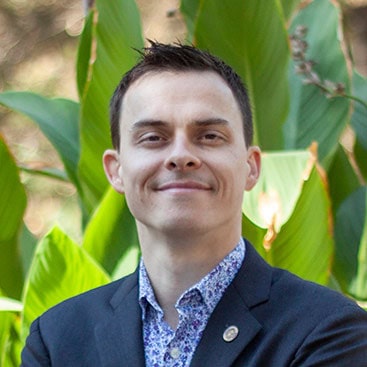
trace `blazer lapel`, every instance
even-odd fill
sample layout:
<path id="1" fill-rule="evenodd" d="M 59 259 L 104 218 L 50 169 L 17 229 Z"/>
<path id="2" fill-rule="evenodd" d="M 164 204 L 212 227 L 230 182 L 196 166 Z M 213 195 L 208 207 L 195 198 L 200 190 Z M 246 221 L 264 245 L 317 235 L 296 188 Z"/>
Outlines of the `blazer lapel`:
<path id="1" fill-rule="evenodd" d="M 138 276 L 136 272 L 124 280 L 122 284 L 112 298 L 110 302 L 113 312 L 108 315 L 107 319 L 97 325 L 95 331 L 101 362 L 103 367 L 124 366 L 145 367 L 145 361 L 142 332 L 141 316 L 141 312 L 138 300 Z"/>
<path id="2" fill-rule="evenodd" d="M 248 242 L 246 242 L 246 255 L 244 263 L 236 277 L 225 293 L 209 320 L 208 324 L 204 331 L 202 338 L 193 357 L 191 364 L 192 367 L 210 366 L 213 367 L 222 367 L 231 366 L 235 360 L 262 328 L 261 323 L 252 315 L 251 310 L 253 307 L 268 300 L 271 285 L 272 273 L 271 267 L 265 263 Z M 230 335 L 229 340 L 225 341 L 224 333 L 231 326 L 235 326 L 235 332 Z"/>

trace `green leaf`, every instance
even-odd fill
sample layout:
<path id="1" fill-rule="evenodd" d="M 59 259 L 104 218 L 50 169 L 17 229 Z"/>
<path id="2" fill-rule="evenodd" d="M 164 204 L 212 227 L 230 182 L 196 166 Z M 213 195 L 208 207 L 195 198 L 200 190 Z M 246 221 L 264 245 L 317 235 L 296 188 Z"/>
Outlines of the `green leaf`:
<path id="1" fill-rule="evenodd" d="M 366 217 L 366 201 L 367 191 L 365 185 L 354 192 L 341 204 L 336 216 L 335 231 L 335 237 L 336 245 L 335 258 L 333 266 L 333 271 L 344 292 L 348 293 L 359 299 L 367 300 L 366 263 L 367 265 L 366 256 Z"/>
<path id="2" fill-rule="evenodd" d="M 0 135 L 0 228 L 0 286 L 8 296 L 19 299 L 21 294 L 23 281 L 23 275 L 18 238 L 26 205 L 26 196 L 24 188 L 20 181 L 18 169 L 13 158 L 7 148 Z"/>
<path id="3" fill-rule="evenodd" d="M 77 168 L 79 157 L 79 138 L 78 123 L 79 107 L 78 103 L 65 99 L 58 98 L 56 99 L 49 99 L 30 92 L 5 92 L 0 94 L 0 103 L 25 115 L 37 123 L 44 134 L 50 141 L 58 153 L 65 167 L 65 169 L 71 181 L 79 188 L 79 184 L 77 176 Z"/>
<path id="4" fill-rule="evenodd" d="M 20 240 L 21 256 L 23 271 L 24 274 L 27 275 L 33 258 L 34 253 L 37 243 L 37 238 L 32 234 L 24 223 L 23 224 L 20 235 Z"/>
<path id="5" fill-rule="evenodd" d="M 262 158 L 262 170 L 257 184 L 250 192 L 246 192 L 244 196 L 243 207 L 243 213 L 254 223 L 261 228 L 267 228 L 270 224 L 274 225 L 275 230 L 279 232 L 283 224 L 287 222 L 293 212 L 302 190 L 303 183 L 308 177 L 313 158 L 309 151 L 300 151 L 296 152 L 283 152 L 263 153 Z M 284 177 L 288 178 L 285 183 Z"/>
<path id="6" fill-rule="evenodd" d="M 186 38 L 189 43 L 193 43 L 194 41 L 194 36 L 196 25 L 197 16 L 199 11 L 200 5 L 200 0 L 182 0 L 181 3 L 180 10 L 182 13 L 184 17 L 187 28 L 188 33 Z"/>
<path id="7" fill-rule="evenodd" d="M 0 365 L 4 367 L 13 367 L 21 365 L 20 357 L 23 344 L 20 339 L 20 317 L 16 313 L 8 312 L 0 312 Z"/>
<path id="8" fill-rule="evenodd" d="M 38 169 L 31 168 L 27 166 L 23 165 L 19 165 L 19 168 L 23 171 L 32 174 L 34 174 L 51 178 L 66 182 L 70 182 L 67 176 L 64 171 L 53 167 L 49 167 Z"/>
<path id="9" fill-rule="evenodd" d="M 11 324 L 14 322 L 15 316 L 12 312 L 0 312 L 0 365 L 3 366 L 5 365 L 5 361 L 7 353 L 7 349 L 9 344 L 10 334 Z"/>
<path id="10" fill-rule="evenodd" d="M 221 58 L 235 69 L 242 78 L 246 82 L 253 107 L 255 138 L 255 143 L 260 144 L 264 150 L 279 149 L 283 146 L 282 132 L 281 128 L 288 112 L 289 102 L 289 90 L 287 78 L 287 68 L 289 56 L 289 51 L 282 11 L 277 1 L 271 0 L 258 0 L 206 1 L 202 0 L 200 4 L 200 9 L 196 22 L 195 39 L 197 46 L 210 51 Z"/>
<path id="11" fill-rule="evenodd" d="M 328 99 L 315 85 L 307 85 L 303 83 L 304 76 L 295 74 L 295 66 L 293 61 L 289 68 L 289 75 L 291 94 L 292 98 L 290 112 L 284 127 L 285 149 L 303 149 L 309 146 L 313 141 L 317 141 L 319 145 L 319 159 L 326 167 L 337 146 L 339 139 L 348 121 L 349 100 L 345 98 L 338 98 Z M 308 47 L 306 58 L 315 62 L 314 69 L 323 80 L 329 80 L 333 82 L 341 82 L 345 84 L 347 93 L 349 89 L 349 80 L 346 63 L 338 35 L 341 31 L 339 24 L 340 11 L 330 0 L 320 0 L 312 2 L 297 15 L 293 21 L 290 31 L 291 34 L 299 24 L 308 27 L 306 40 Z"/>
<path id="12" fill-rule="evenodd" d="M 84 28 L 82 33 L 80 39 L 78 50 L 77 61 L 77 82 L 78 92 L 80 100 L 83 100 L 83 95 L 88 78 L 88 74 L 89 70 L 92 48 L 92 40 L 93 22 L 96 12 L 92 10 L 88 15 L 85 20 Z"/>
<path id="13" fill-rule="evenodd" d="M 138 55 L 132 48 L 142 48 L 144 44 L 141 31 L 139 13 L 134 0 L 117 1 L 111 0 L 96 0 L 96 7 L 97 14 L 93 26 L 91 43 L 92 47 L 90 66 L 86 83 L 84 88 L 81 112 L 81 159 L 79 167 L 79 173 L 85 194 L 85 204 L 90 214 L 97 205 L 107 188 L 107 181 L 104 174 L 102 164 L 102 156 L 105 149 L 111 146 L 109 135 L 109 125 L 108 110 L 109 102 L 114 90 L 124 73 L 136 63 Z M 82 57 L 88 57 L 87 53 Z"/>
<path id="14" fill-rule="evenodd" d="M 363 105 L 356 101 L 354 104 L 354 112 L 352 116 L 351 124 L 354 131 L 356 135 L 356 140 L 354 148 L 354 153 L 360 172 L 364 178 L 364 180 L 367 180 L 367 158 L 366 160 L 367 152 L 367 108 Z M 354 70 L 353 77 L 353 86 L 352 95 L 363 100 L 367 103 L 367 79 L 362 76 L 355 71 Z"/>
<path id="15" fill-rule="evenodd" d="M 243 214 L 242 217 L 242 236 L 246 238 L 248 240 L 256 247 L 257 251 L 262 257 L 266 258 L 267 254 L 265 249 L 263 245 L 263 241 L 266 234 L 267 230 L 256 225 L 256 224 Z M 246 203 L 243 204 L 246 205 Z"/>
<path id="16" fill-rule="evenodd" d="M 24 311 L 22 329 L 22 336 L 24 341 L 30 325 L 33 320 L 49 308 L 66 299 L 95 287 L 105 284 L 111 280 L 102 269 L 89 255 L 89 254 L 76 244 L 66 235 L 61 230 L 56 227 L 45 236 L 41 241 L 38 246 L 34 257 L 25 291 L 24 302 Z"/>
<path id="17" fill-rule="evenodd" d="M 83 245 L 84 249 L 99 263 L 106 269 L 109 274 L 113 273 L 118 264 L 132 248 L 139 249 L 135 220 L 130 213 L 123 195 L 119 194 L 111 187 L 107 192 L 100 205 L 97 209 L 86 228 Z M 137 262 L 134 261 L 131 265 L 135 269 Z"/>
<path id="18" fill-rule="evenodd" d="M 328 171 L 329 186 L 330 190 L 330 195 L 332 199 L 333 204 L 333 208 L 334 216 L 340 205 L 351 193 L 357 189 L 360 185 L 358 178 L 353 168 L 343 147 L 339 144 Z"/>
<path id="19" fill-rule="evenodd" d="M 367 213 L 366 215 L 367 207 L 367 190 L 366 192 L 365 198 L 364 215 L 364 221 L 358 255 L 358 269 L 356 278 L 353 283 L 352 290 L 353 294 L 357 299 L 367 301 Z"/>
<path id="20" fill-rule="evenodd" d="M 290 19 L 293 13 L 293 12 L 297 6 L 298 5 L 300 4 L 302 0 L 280 0 L 281 5 L 283 9 L 285 19 L 287 20 Z"/>
<path id="21" fill-rule="evenodd" d="M 316 167 L 314 167 L 309 178 L 304 184 L 302 192 L 293 214 L 277 236 L 273 244 L 269 255 L 272 259 L 272 263 L 276 266 L 287 269 L 305 279 L 313 281 L 323 285 L 329 285 L 330 266 L 332 258 L 334 246 L 332 235 L 332 223 L 330 203 L 325 184 Z"/>
<path id="22" fill-rule="evenodd" d="M 139 247 L 134 246 L 130 246 L 121 258 L 116 266 L 112 275 L 112 279 L 115 280 L 128 275 L 135 271 L 138 264 L 141 256 L 141 252 Z"/>
<path id="23" fill-rule="evenodd" d="M 366 160 L 367 154 L 367 149 L 364 149 L 363 145 L 360 141 L 358 137 L 357 136 L 354 146 L 354 155 L 359 171 L 360 175 L 362 176 L 365 181 L 367 181 L 367 158 Z"/>
<path id="24" fill-rule="evenodd" d="M 284 152 L 263 154 L 262 172 L 258 183 L 253 190 L 244 195 L 243 212 L 258 228 L 255 232 L 257 236 L 252 240 L 259 253 L 272 265 L 287 269 L 303 278 L 327 285 L 332 251 L 330 204 L 322 172 L 317 168 L 314 156 L 309 152 Z"/>
<path id="25" fill-rule="evenodd" d="M 367 108 L 359 102 L 355 101 L 354 104 L 354 112 L 352 116 L 351 124 L 360 143 L 364 150 L 367 150 Z M 354 71 L 353 76 L 353 82 L 352 95 L 363 100 L 367 104 L 367 79 L 361 75 Z"/>

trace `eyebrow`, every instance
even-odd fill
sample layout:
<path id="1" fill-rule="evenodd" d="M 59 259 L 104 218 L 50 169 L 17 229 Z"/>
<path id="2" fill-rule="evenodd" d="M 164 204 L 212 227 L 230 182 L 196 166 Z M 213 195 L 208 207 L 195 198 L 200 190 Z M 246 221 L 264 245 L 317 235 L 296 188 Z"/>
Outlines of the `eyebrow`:
<path id="1" fill-rule="evenodd" d="M 162 127 L 171 125 L 168 122 L 160 120 L 148 119 L 143 119 L 145 120 L 141 120 L 134 122 L 129 130 L 131 131 L 135 131 L 143 128 L 150 127 Z M 221 125 L 226 126 L 230 124 L 227 120 L 220 118 L 206 118 L 204 119 L 199 119 L 192 122 L 192 125 L 202 127 L 216 125 Z"/>
<path id="2" fill-rule="evenodd" d="M 144 120 L 140 120 L 133 123 L 129 130 L 131 131 L 135 131 L 143 128 L 150 127 L 155 127 L 168 126 L 168 122 L 166 122 L 161 120 L 145 119 Z"/>

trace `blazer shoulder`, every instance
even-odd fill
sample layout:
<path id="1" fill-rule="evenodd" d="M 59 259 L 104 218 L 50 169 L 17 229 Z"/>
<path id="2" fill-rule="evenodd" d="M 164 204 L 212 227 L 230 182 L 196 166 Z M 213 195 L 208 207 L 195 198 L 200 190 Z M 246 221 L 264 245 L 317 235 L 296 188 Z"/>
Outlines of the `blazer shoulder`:
<path id="1" fill-rule="evenodd" d="M 305 320 L 305 314 L 310 318 L 321 320 L 332 312 L 339 313 L 345 309 L 346 311 L 355 310 L 359 312 L 364 312 L 355 302 L 339 292 L 322 285 L 303 279 L 296 275 L 286 270 L 270 266 L 256 251 L 248 242 L 244 264 L 239 274 L 236 284 L 247 304 L 251 308 L 259 304 L 264 304 L 265 308 L 278 311 L 284 318 L 284 313 L 297 315 Z"/>
<path id="2" fill-rule="evenodd" d="M 274 268 L 272 288 L 279 294 L 287 295 L 287 299 L 301 302 L 306 304 L 313 305 L 312 309 L 319 307 L 324 311 L 333 309 L 338 310 L 344 307 L 360 308 L 354 300 L 349 298 L 343 294 L 326 286 L 307 280 L 303 279 L 292 273 L 283 269 Z"/>
<path id="3" fill-rule="evenodd" d="M 63 322 L 71 322 L 77 320 L 80 322 L 87 322 L 94 319 L 100 314 L 103 315 L 113 310 L 113 300 L 122 297 L 127 293 L 137 287 L 137 274 L 133 273 L 123 278 L 87 291 L 67 299 L 50 308 L 39 317 L 41 325 L 55 324 L 55 320 L 63 320 Z"/>

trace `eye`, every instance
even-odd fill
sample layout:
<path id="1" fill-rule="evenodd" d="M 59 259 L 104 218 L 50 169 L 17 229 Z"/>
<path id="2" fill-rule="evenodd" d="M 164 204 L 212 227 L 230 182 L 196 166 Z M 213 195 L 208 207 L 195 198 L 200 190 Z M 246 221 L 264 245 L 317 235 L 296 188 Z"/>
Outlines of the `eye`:
<path id="1" fill-rule="evenodd" d="M 151 145 L 153 147 L 161 144 L 165 142 L 166 140 L 162 134 L 159 134 L 155 132 L 148 132 L 150 133 L 145 133 L 139 137 L 137 143 L 140 145 L 146 146 L 150 147 Z"/>
<path id="2" fill-rule="evenodd" d="M 217 134 L 213 133 L 207 133 L 209 134 L 205 134 L 203 137 L 203 139 L 208 140 L 213 140 L 220 139 L 220 138 Z"/>
<path id="3" fill-rule="evenodd" d="M 144 138 L 143 141 L 147 141 L 152 142 L 160 141 L 162 138 L 160 136 L 156 135 L 151 135 L 149 136 Z"/>
<path id="4" fill-rule="evenodd" d="M 221 144 L 225 140 L 223 135 L 221 133 L 213 131 L 209 131 L 211 132 L 206 132 L 202 133 L 199 137 L 199 141 L 204 144 L 212 145 L 216 145 Z"/>

